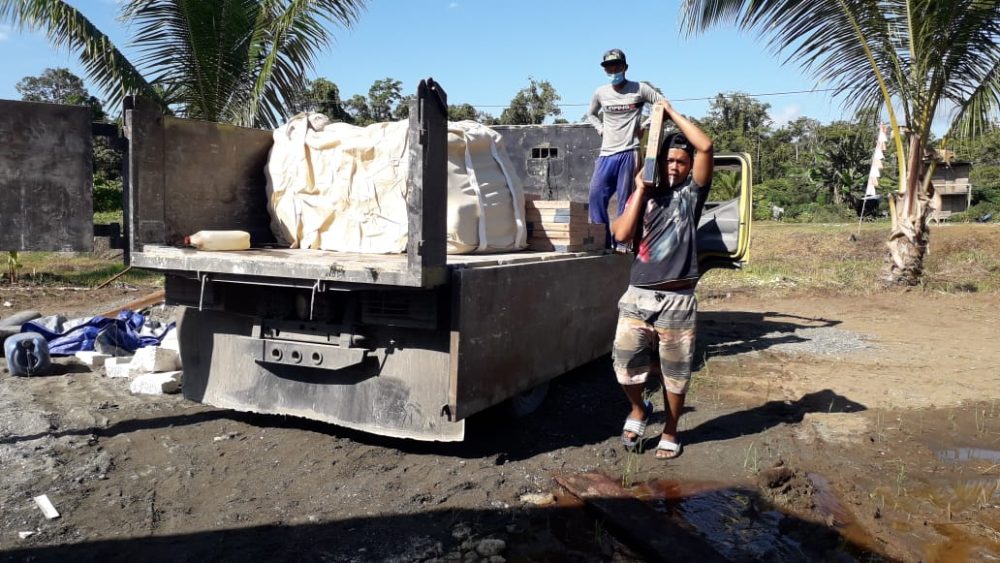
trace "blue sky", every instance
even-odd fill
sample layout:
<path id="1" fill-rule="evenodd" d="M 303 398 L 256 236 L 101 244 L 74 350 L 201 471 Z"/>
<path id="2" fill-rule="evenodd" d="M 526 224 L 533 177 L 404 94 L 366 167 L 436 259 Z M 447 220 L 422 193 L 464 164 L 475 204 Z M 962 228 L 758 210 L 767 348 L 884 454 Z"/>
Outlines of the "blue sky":
<path id="1" fill-rule="evenodd" d="M 818 86 L 794 66 L 783 66 L 759 39 L 729 28 L 690 38 L 682 37 L 679 26 L 679 0 L 634 0 L 628 3 L 586 0 L 373 0 L 351 30 L 334 29 L 331 50 L 319 56 L 312 78 L 325 77 L 338 84 L 344 97 L 366 93 L 373 81 L 390 76 L 403 82 L 404 92 L 412 92 L 421 78 L 431 76 L 444 86 L 451 103 L 469 103 L 498 116 L 511 97 L 532 78 L 550 81 L 562 98 L 564 117 L 575 122 L 584 114 L 594 88 L 607 82 L 598 62 L 603 51 L 614 46 L 623 49 L 629 58 L 628 78 L 649 81 L 661 88 L 682 112 L 700 118 L 708 109 L 706 98 L 721 92 L 743 91 L 753 94 L 808 90 Z M 85 75 L 73 55 L 53 49 L 41 34 L 24 34 L 0 25 L 0 99 L 19 99 L 14 85 L 24 76 L 40 74 L 47 67 L 65 66 L 81 76 Z M 839 102 L 824 92 L 759 97 L 771 106 L 771 116 L 777 125 L 803 115 L 826 122 L 843 117 Z M 118 6 L 114 0 L 70 1 L 130 55 L 129 30 L 117 20 Z"/>

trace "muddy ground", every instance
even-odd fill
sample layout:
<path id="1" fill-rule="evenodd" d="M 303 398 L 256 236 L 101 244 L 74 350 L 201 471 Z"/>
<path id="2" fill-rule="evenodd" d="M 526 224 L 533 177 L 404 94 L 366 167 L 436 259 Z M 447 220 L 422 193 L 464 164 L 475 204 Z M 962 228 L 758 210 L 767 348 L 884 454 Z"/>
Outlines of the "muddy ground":
<path id="1" fill-rule="evenodd" d="M 385 439 L 310 421 L 216 410 L 175 396 L 131 396 L 124 381 L 106 379 L 80 366 L 66 366 L 61 375 L 33 378 L 0 377 L 0 561 L 209 561 L 636 560 L 650 557 L 640 545 L 622 543 L 615 518 L 598 517 L 556 485 L 554 476 L 597 471 L 625 484 L 646 506 L 684 526 L 727 559 L 779 561 L 983 561 L 1000 559 L 1000 348 L 997 344 L 1000 295 L 918 291 L 857 296 L 823 295 L 764 297 L 747 292 L 702 291 L 698 370 L 682 424 L 683 456 L 659 463 L 650 454 L 626 454 L 618 443 L 626 405 L 605 358 L 557 379 L 539 411 L 517 419 L 500 407 L 471 419 L 464 444 L 437 444 Z M 8 290 L 1 297 L 12 304 L 0 316 L 20 308 L 80 314 L 108 309 L 144 291 L 120 286 L 98 291 Z M 62 515 L 47 521 L 31 498 L 45 493 Z M 663 418 L 658 412 L 648 437 L 651 444 Z M 552 505 L 544 494 L 528 502 L 527 493 L 553 493 Z"/>

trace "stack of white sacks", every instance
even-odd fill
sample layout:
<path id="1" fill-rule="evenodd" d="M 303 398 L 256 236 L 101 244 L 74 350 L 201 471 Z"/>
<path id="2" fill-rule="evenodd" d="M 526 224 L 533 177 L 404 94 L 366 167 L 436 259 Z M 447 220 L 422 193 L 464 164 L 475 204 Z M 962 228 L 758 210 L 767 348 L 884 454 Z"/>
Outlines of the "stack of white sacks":
<path id="1" fill-rule="evenodd" d="M 105 375 L 110 378 L 130 378 L 130 391 L 134 394 L 154 394 L 177 393 L 181 390 L 182 377 L 181 364 L 176 330 L 171 330 L 164 338 L 160 346 L 148 346 L 137 350 L 134 356 L 117 357 L 97 352 L 78 352 L 75 357 L 96 370 L 103 367 Z"/>

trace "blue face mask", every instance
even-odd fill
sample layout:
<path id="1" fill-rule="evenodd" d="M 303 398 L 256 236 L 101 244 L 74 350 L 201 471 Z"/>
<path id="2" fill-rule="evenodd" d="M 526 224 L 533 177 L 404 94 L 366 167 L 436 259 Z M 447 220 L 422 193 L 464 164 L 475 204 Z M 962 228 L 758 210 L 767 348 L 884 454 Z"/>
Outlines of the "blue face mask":
<path id="1" fill-rule="evenodd" d="M 622 72 L 606 74 L 609 80 L 613 85 L 619 85 L 625 81 L 625 73 L 623 70 Z"/>

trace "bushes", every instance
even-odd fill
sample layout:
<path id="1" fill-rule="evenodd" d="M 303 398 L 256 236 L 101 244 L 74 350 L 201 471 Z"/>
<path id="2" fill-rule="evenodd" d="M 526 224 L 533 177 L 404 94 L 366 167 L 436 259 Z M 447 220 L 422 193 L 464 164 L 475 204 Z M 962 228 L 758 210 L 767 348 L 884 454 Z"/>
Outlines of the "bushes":
<path id="1" fill-rule="evenodd" d="M 93 191 L 93 207 L 95 212 L 101 212 L 122 211 L 122 184 L 121 180 L 102 180 L 95 177 Z"/>
<path id="2" fill-rule="evenodd" d="M 794 206 L 786 210 L 786 221 L 801 223 L 842 223 L 846 222 L 857 221 L 858 217 L 857 213 L 848 207 L 844 206 L 838 206 L 833 204 L 816 202 L 803 205 Z"/>
<path id="3" fill-rule="evenodd" d="M 963 223 L 975 222 L 980 218 L 988 214 L 992 214 L 991 222 L 1000 222 L 1000 203 L 988 201 L 983 201 L 969 208 L 964 212 L 952 214 L 948 217 L 947 221 L 952 222 L 965 222 Z"/>

